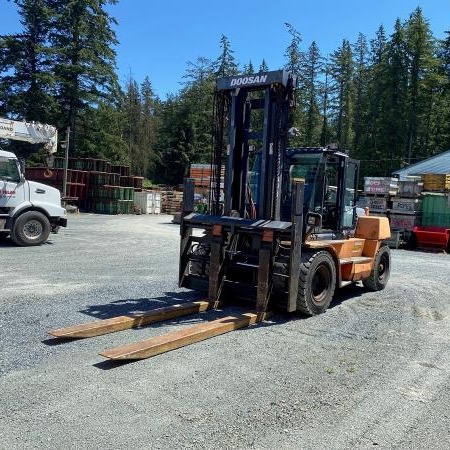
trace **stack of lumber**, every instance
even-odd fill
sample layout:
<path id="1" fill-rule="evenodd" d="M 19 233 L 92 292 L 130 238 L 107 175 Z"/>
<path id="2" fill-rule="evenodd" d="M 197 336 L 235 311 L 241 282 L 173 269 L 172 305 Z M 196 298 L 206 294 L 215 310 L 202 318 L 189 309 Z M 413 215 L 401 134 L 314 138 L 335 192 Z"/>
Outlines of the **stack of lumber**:
<path id="1" fill-rule="evenodd" d="M 423 184 L 423 190 L 426 191 L 439 192 L 443 192 L 450 191 L 450 174 L 422 174 Z"/>
<path id="2" fill-rule="evenodd" d="M 213 175 L 212 165 L 208 164 L 191 164 L 190 169 L 189 177 L 195 179 L 195 187 L 204 187 L 206 188 L 210 186 L 210 182 Z M 222 178 L 224 173 L 224 165 L 221 168 Z M 221 181 L 223 184 L 223 179 Z"/>
<path id="3" fill-rule="evenodd" d="M 162 191 L 161 194 L 162 203 L 161 204 L 161 212 L 165 214 L 173 214 L 178 211 L 181 211 L 182 207 L 183 196 L 183 192 L 179 191 L 175 191 Z"/>

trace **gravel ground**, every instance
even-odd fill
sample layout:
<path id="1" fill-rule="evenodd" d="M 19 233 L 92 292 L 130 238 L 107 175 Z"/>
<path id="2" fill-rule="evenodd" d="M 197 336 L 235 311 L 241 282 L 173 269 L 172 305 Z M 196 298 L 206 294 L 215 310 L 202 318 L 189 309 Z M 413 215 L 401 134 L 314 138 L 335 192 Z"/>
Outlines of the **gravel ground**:
<path id="1" fill-rule="evenodd" d="M 47 330 L 199 298 L 197 294 L 177 288 L 179 227 L 170 223 L 170 216 L 126 216 L 70 215 L 68 228 L 39 248 L 17 248 L 8 243 L 0 244 L 2 258 L 0 308 L 0 448 L 9 449 L 208 449 L 251 448 L 268 449 L 363 448 L 447 449 L 450 438 L 450 287 L 450 255 L 392 250 L 392 277 L 385 291 L 373 294 L 356 285 L 341 291 L 326 314 L 306 319 L 298 316 L 276 315 L 264 324 L 230 333 L 146 360 L 119 365 L 106 362 L 97 352 L 214 317 L 218 312 L 80 341 L 57 343 L 47 335 Z"/>

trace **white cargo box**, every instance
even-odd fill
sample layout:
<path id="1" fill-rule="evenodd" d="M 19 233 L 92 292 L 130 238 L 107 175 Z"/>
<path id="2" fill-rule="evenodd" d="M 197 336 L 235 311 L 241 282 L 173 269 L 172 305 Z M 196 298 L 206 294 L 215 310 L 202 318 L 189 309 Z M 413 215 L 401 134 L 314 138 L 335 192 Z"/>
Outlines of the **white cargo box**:
<path id="1" fill-rule="evenodd" d="M 141 191 L 143 192 L 135 192 L 134 199 L 134 205 L 139 208 L 142 214 L 159 214 L 161 210 L 161 194 L 157 192 Z"/>

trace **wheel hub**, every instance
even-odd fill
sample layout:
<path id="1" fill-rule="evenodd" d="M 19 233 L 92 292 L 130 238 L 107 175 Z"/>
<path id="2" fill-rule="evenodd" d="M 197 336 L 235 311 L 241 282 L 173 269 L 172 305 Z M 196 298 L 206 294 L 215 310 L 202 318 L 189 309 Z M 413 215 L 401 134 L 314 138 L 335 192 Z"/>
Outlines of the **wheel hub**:
<path id="1" fill-rule="evenodd" d="M 318 303 L 322 302 L 325 298 L 328 291 L 330 287 L 330 272 L 323 266 L 318 268 L 314 276 L 312 283 L 312 292 L 315 302 Z"/>
<path id="2" fill-rule="evenodd" d="M 387 258 L 383 256 L 380 260 L 378 267 L 378 276 L 379 280 L 382 280 L 384 278 L 386 271 L 388 268 L 388 263 Z"/>
<path id="3" fill-rule="evenodd" d="M 37 220 L 30 220 L 24 225 L 23 230 L 24 235 L 29 239 L 34 240 L 40 237 L 43 231 L 43 228 L 41 223 Z"/>

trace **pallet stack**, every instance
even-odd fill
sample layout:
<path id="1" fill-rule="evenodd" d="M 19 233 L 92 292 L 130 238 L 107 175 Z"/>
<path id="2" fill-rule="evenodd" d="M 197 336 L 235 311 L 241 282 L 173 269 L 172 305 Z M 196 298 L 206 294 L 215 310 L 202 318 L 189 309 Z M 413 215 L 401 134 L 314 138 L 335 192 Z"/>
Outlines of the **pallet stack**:
<path id="1" fill-rule="evenodd" d="M 132 214 L 134 209 L 134 190 L 142 191 L 143 177 L 132 177 L 130 166 L 112 165 L 109 161 L 90 158 L 69 158 L 68 163 L 66 191 L 65 202 L 76 203 L 82 210 L 106 214 Z M 55 158 L 54 168 L 50 170 L 40 167 L 26 169 L 26 175 L 28 179 L 41 182 L 63 191 L 64 163 L 64 158 Z"/>
<path id="2" fill-rule="evenodd" d="M 388 217 L 390 221 L 391 231 L 391 239 L 387 242 L 392 248 L 397 248 L 408 240 L 414 226 L 420 223 L 420 200 L 416 197 L 420 196 L 420 187 L 417 183 L 421 179 L 402 182 L 395 178 L 387 177 L 365 177 L 364 190 L 364 196 L 358 201 L 358 206 L 364 207 L 368 207 L 371 215 Z"/>
<path id="3" fill-rule="evenodd" d="M 208 164 L 191 164 L 190 169 L 189 177 L 194 179 L 195 189 L 195 193 L 207 196 L 210 186 L 211 179 L 213 175 L 212 165 Z M 222 165 L 221 170 L 222 176 L 223 176 L 225 168 Z M 223 189 L 223 177 L 221 180 L 221 189 Z"/>
<path id="4" fill-rule="evenodd" d="M 391 206 L 390 197 L 397 195 L 399 187 L 397 178 L 387 177 L 364 177 L 364 195 L 358 200 L 358 206 L 365 208 L 368 207 L 371 215 L 387 216 Z"/>
<path id="5" fill-rule="evenodd" d="M 399 188 L 398 193 L 395 197 L 391 198 L 392 206 L 390 212 L 390 223 L 392 231 L 404 231 L 411 232 L 413 228 L 421 223 L 422 203 L 421 197 L 422 183 L 420 177 L 412 177 L 408 180 L 398 182 Z"/>
<path id="6" fill-rule="evenodd" d="M 423 187 L 424 191 L 437 192 L 450 192 L 450 174 L 422 174 L 423 183 Z"/>
<path id="7" fill-rule="evenodd" d="M 181 211 L 182 207 L 183 195 L 183 191 L 177 191 L 174 190 L 170 191 L 161 191 L 162 207 L 162 213 L 169 214 L 174 214 Z"/>
<path id="8" fill-rule="evenodd" d="M 76 201 L 80 198 L 85 198 L 89 183 L 89 172 L 87 171 L 67 169 L 66 198 L 72 201 Z M 55 187 L 61 191 L 63 190 L 63 186 L 64 170 L 59 168 L 53 169 L 49 171 L 47 168 L 38 167 L 26 168 L 26 178 L 35 181 Z"/>

